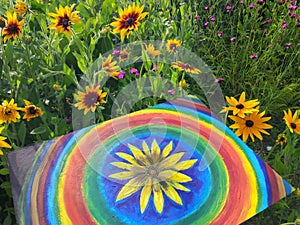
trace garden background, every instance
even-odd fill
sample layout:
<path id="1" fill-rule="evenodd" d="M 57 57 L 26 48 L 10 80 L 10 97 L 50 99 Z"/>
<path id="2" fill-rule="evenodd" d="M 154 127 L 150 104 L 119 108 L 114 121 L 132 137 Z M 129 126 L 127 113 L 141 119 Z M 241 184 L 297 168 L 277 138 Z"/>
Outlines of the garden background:
<path id="1" fill-rule="evenodd" d="M 202 59 L 211 71 L 225 96 L 233 97 L 241 102 L 240 96 L 245 92 L 247 100 L 259 100 L 260 111 L 264 111 L 268 122 L 272 127 L 265 128 L 270 135 L 264 133 L 261 139 L 254 133 L 254 141 L 247 137 L 245 142 L 274 169 L 296 188 L 300 188 L 300 150 L 299 146 L 300 122 L 297 112 L 300 105 L 300 50 L 300 7 L 298 1 L 278 0 L 205 1 L 161 0 L 136 1 L 137 10 L 141 8 L 139 22 L 135 30 L 128 30 L 124 33 L 118 31 L 116 21 L 123 9 L 133 5 L 134 1 L 120 0 L 54 1 L 33 0 L 23 1 L 2 0 L 0 4 L 0 100 L 2 104 L 0 111 L 1 134 L 0 143 L 1 148 L 0 165 L 0 224 L 7 225 L 16 223 L 13 206 L 7 159 L 8 152 L 68 133 L 77 128 L 111 119 L 111 108 L 115 97 L 124 86 L 143 77 L 150 77 L 150 85 L 157 96 L 143 98 L 129 111 L 136 111 L 180 96 L 184 93 L 195 95 L 208 105 L 205 95 L 189 74 L 197 73 L 197 65 L 175 64 L 171 66 L 162 63 L 157 59 L 163 50 L 156 46 L 145 45 L 145 57 L 150 57 L 150 63 L 133 62 L 122 67 L 118 64 L 130 58 L 130 54 L 119 46 L 136 41 L 153 40 L 162 40 L 166 43 L 164 51 L 171 53 L 180 47 L 190 50 Z M 300 215 L 300 189 L 295 192 L 245 223 L 246 224 L 295 224 Z M 99 61 L 109 78 L 104 87 L 98 87 L 104 77 L 93 80 L 94 86 L 86 88 L 91 81 L 88 72 Z M 99 99 L 92 106 L 82 100 L 87 93 L 96 93 Z M 86 117 L 79 126 L 73 119 L 74 107 Z M 60 12 L 69 15 L 68 20 L 59 20 Z M 224 121 L 230 126 L 235 122 L 229 118 Z M 102 57 L 109 51 L 113 52 L 110 56 Z M 167 84 L 157 76 L 172 82 Z M 11 110 L 8 116 L 6 108 Z M 120 111 L 125 110 L 120 104 Z M 289 108 L 294 117 L 288 113 Z M 88 117 L 91 112 L 94 117 Z M 292 122 L 296 127 L 291 126 Z"/>

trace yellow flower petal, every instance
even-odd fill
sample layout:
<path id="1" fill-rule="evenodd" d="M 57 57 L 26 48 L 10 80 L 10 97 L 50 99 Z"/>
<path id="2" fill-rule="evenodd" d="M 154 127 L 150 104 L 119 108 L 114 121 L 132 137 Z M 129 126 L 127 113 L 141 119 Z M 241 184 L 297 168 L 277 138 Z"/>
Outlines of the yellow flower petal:
<path id="1" fill-rule="evenodd" d="M 182 191 L 189 192 L 190 192 L 190 189 L 187 188 L 181 184 L 177 182 L 171 182 L 170 184 L 175 188 Z"/>
<path id="2" fill-rule="evenodd" d="M 142 176 L 139 176 L 132 179 L 122 187 L 122 188 L 118 194 L 116 201 L 118 201 L 126 198 L 130 196 L 138 191 L 139 191 L 143 184 L 142 181 Z"/>
<path id="3" fill-rule="evenodd" d="M 121 169 L 131 170 L 134 166 L 132 164 L 128 164 L 123 162 L 112 162 L 111 164 Z"/>
<path id="4" fill-rule="evenodd" d="M 166 158 L 158 165 L 158 169 L 162 169 L 162 168 L 166 169 L 171 168 L 183 157 L 184 153 L 185 152 L 181 152 L 174 154 Z"/>
<path id="5" fill-rule="evenodd" d="M 173 168 L 179 171 L 181 170 L 185 170 L 188 169 L 194 165 L 197 161 L 197 159 L 192 159 L 194 160 L 188 160 L 180 162 L 173 166 Z"/>
<path id="6" fill-rule="evenodd" d="M 142 143 L 142 147 L 145 154 L 148 158 L 151 158 L 151 154 L 148 146 L 144 140 Z"/>
<path id="7" fill-rule="evenodd" d="M 166 185 L 161 185 L 162 188 L 164 192 L 169 198 L 175 202 L 180 205 L 182 205 L 182 201 L 181 198 L 177 192 L 172 186 L 165 182 L 164 184 Z"/>
<path id="8" fill-rule="evenodd" d="M 117 155 L 121 158 L 127 161 L 133 165 L 137 165 L 139 164 L 135 161 L 134 157 L 126 153 L 121 152 L 117 152 L 116 155 Z"/>
<path id="9" fill-rule="evenodd" d="M 134 146 L 130 144 L 128 144 L 129 147 L 136 160 L 136 162 L 140 165 L 149 165 L 149 162 L 148 162 L 146 157 L 141 150 Z"/>
<path id="10" fill-rule="evenodd" d="M 131 171 L 123 171 L 125 172 L 120 172 L 113 174 L 109 175 L 110 178 L 113 178 L 121 180 L 126 180 L 134 177 L 135 175 L 136 174 Z"/>
<path id="11" fill-rule="evenodd" d="M 150 177 L 148 177 L 145 183 L 145 185 L 142 190 L 141 192 L 140 199 L 140 207 L 141 213 L 144 213 L 145 209 L 147 205 L 148 204 L 152 189 L 152 178 Z"/>
<path id="12" fill-rule="evenodd" d="M 161 181 L 164 181 L 168 180 L 176 182 L 180 182 L 180 183 L 192 181 L 192 179 L 188 176 L 179 172 L 178 172 L 171 170 L 166 170 L 161 172 L 160 172 L 158 176 Z"/>
<path id="13" fill-rule="evenodd" d="M 155 207 L 158 212 L 158 213 L 162 213 L 164 204 L 164 199 L 162 191 L 160 187 L 160 184 L 159 183 L 155 183 L 153 186 L 154 202 Z"/>
<path id="14" fill-rule="evenodd" d="M 154 163 L 157 163 L 160 157 L 160 148 L 157 143 L 156 140 L 153 140 L 151 147 L 151 153 Z"/>
<path id="15" fill-rule="evenodd" d="M 167 157 L 172 150 L 173 148 L 173 142 L 172 141 L 163 149 L 162 153 L 162 157 L 164 158 Z"/>

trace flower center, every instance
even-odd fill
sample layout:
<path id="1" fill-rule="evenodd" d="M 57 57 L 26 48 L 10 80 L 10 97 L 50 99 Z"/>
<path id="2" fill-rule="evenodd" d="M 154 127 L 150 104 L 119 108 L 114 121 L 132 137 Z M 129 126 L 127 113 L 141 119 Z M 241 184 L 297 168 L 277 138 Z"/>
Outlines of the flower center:
<path id="1" fill-rule="evenodd" d="M 18 33 L 19 29 L 17 25 L 15 24 L 11 24 L 13 25 L 9 25 L 8 28 L 8 33 L 10 34 L 14 34 Z"/>
<path id="2" fill-rule="evenodd" d="M 282 136 L 279 140 L 279 142 L 285 142 L 285 138 L 283 137 Z"/>
<path id="3" fill-rule="evenodd" d="M 296 124 L 295 123 L 291 123 L 290 125 L 292 129 L 296 129 Z"/>
<path id="4" fill-rule="evenodd" d="M 10 109 L 6 109 L 5 111 L 5 115 L 8 116 L 12 113 Z"/>
<path id="5" fill-rule="evenodd" d="M 149 168 L 148 166 L 147 174 L 148 174 L 152 177 L 157 177 L 158 176 L 158 172 L 154 166 L 150 166 Z"/>
<path id="6" fill-rule="evenodd" d="M 125 23 L 125 27 L 128 27 L 133 25 L 134 23 L 134 18 L 130 17 L 126 19 Z"/>
<path id="7" fill-rule="evenodd" d="M 63 26 L 65 30 L 66 29 L 69 27 L 69 21 L 70 21 L 68 16 L 66 14 L 65 16 L 60 18 L 59 25 Z"/>
<path id="8" fill-rule="evenodd" d="M 172 50 L 176 49 L 177 45 L 175 44 L 170 44 L 170 46 L 169 46 L 171 50 Z"/>
<path id="9" fill-rule="evenodd" d="M 189 69 L 190 67 L 190 65 L 188 64 L 183 64 L 183 68 L 185 69 Z"/>
<path id="10" fill-rule="evenodd" d="M 91 108 L 89 107 L 94 107 L 100 100 L 100 96 L 95 92 L 90 93 L 86 94 L 84 104 L 85 102 L 86 107 Z"/>
<path id="11" fill-rule="evenodd" d="M 236 108 L 239 109 L 243 109 L 244 107 L 244 105 L 240 103 L 236 105 Z"/>
<path id="12" fill-rule="evenodd" d="M 35 106 L 31 106 L 30 108 L 29 106 L 29 113 L 33 115 L 36 114 L 37 111 Z"/>
<path id="13" fill-rule="evenodd" d="M 246 120 L 246 126 L 248 127 L 252 127 L 254 124 L 255 123 L 251 120 Z"/>

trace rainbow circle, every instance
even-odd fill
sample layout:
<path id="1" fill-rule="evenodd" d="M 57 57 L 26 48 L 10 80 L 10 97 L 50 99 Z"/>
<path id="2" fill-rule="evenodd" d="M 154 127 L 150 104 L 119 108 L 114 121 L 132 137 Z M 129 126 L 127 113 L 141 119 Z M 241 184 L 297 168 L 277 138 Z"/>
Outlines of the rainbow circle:
<path id="1" fill-rule="evenodd" d="M 215 117 L 209 111 L 199 100 L 190 97 L 179 99 L 165 103 L 118 118 L 59 137 L 44 143 L 38 151 L 32 167 L 27 175 L 18 204 L 19 224 L 30 225 L 49 224 L 53 225 L 68 224 L 85 225 L 102 224 L 128 224 L 132 225 L 161 224 L 223 224 L 239 224 L 292 192 L 290 185 L 275 172 L 237 137 L 234 133 Z M 151 198 L 144 213 L 140 213 L 139 202 L 140 191 L 119 202 L 116 201 L 116 196 L 124 184 L 108 177 L 118 170 L 110 164 L 118 159 L 115 152 L 124 152 L 130 154 L 128 144 L 141 147 L 143 140 L 149 145 L 155 138 L 162 149 L 171 141 L 175 144 L 171 154 L 181 151 L 185 152 L 184 159 L 197 159 L 197 164 L 183 172 L 193 179 L 184 185 L 192 191 L 188 192 L 178 191 L 183 203 L 179 205 L 173 202 L 165 196 L 165 202 L 162 214 L 157 212 Z"/>

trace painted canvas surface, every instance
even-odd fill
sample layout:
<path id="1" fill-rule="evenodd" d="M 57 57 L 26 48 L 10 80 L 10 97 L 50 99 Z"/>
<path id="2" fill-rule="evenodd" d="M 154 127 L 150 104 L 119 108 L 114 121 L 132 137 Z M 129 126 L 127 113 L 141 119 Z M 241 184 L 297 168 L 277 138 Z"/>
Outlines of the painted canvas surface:
<path id="1" fill-rule="evenodd" d="M 130 225 L 169 224 L 212 224 L 229 225 L 240 224 L 290 193 L 294 189 L 217 118 L 196 98 L 186 97 L 165 103 L 80 130 L 44 143 L 38 148 L 33 162 L 25 178 L 17 205 L 18 220 L 20 224 L 29 225 L 49 224 L 103 225 L 126 224 Z"/>

